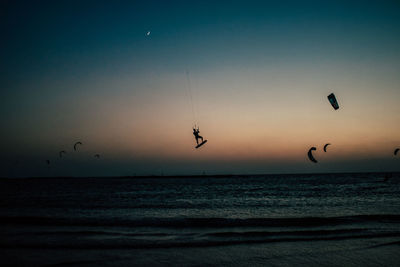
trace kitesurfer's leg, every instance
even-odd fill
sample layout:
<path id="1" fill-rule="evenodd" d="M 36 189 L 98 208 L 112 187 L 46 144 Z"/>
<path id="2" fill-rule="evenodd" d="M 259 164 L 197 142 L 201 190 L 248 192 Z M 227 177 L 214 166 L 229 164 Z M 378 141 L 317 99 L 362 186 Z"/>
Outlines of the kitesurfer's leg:
<path id="1" fill-rule="evenodd" d="M 197 137 L 201 139 L 201 142 L 203 142 L 203 137 L 201 136 Z"/>

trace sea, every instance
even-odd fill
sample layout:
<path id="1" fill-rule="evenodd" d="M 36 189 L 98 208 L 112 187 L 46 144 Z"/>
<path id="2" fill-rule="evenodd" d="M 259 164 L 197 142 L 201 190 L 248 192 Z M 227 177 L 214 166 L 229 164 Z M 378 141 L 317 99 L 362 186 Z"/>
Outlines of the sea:
<path id="1" fill-rule="evenodd" d="M 0 178 L 0 266 L 7 266 L 400 266 L 400 173 L 348 173 L 342 174 L 241 175 L 158 177 L 57 178 Z"/>

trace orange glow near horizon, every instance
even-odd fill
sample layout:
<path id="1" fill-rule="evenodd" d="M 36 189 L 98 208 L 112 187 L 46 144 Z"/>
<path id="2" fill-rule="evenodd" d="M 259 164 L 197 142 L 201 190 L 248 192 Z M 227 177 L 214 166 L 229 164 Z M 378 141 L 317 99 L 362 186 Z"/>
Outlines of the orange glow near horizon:
<path id="1" fill-rule="evenodd" d="M 344 85 L 333 90 L 323 88 L 318 84 L 311 86 L 291 81 L 278 86 L 278 82 L 268 86 L 268 78 L 253 85 L 253 88 L 239 88 L 245 82 L 236 80 L 231 75 L 224 85 L 222 79 L 215 81 L 215 75 L 201 83 L 206 87 L 197 86 L 193 90 L 197 102 L 201 133 L 210 143 L 198 150 L 194 150 L 195 142 L 191 132 L 193 116 L 185 89 L 184 74 L 153 84 L 154 88 L 146 89 L 152 93 L 132 96 L 128 90 L 123 96 L 102 95 L 96 111 L 88 115 L 87 121 L 91 123 L 81 128 L 99 149 L 116 156 L 129 155 L 141 157 L 151 157 L 177 159 L 242 160 L 268 160 L 297 161 L 303 159 L 309 147 L 316 146 L 321 151 L 325 143 L 332 143 L 329 153 L 320 155 L 331 158 L 361 158 L 371 154 L 384 155 L 398 144 L 400 111 L 399 106 L 391 96 L 370 93 L 367 99 L 363 97 L 367 88 L 352 88 L 351 94 Z M 336 92 L 341 109 L 334 111 L 326 98 L 331 91 Z M 213 82 L 223 88 L 212 88 Z M 261 88 L 261 84 L 266 84 L 265 88 Z M 97 119 L 90 119 L 94 114 Z"/>
<path id="2" fill-rule="evenodd" d="M 397 102 L 399 93 L 392 77 L 386 84 L 369 77 L 369 82 L 357 82 L 359 77 L 343 74 L 341 82 L 331 81 L 327 84 L 323 78 L 315 79 L 317 71 L 296 69 L 282 73 L 264 68 L 253 72 L 237 70 L 193 75 L 192 88 L 194 115 L 191 106 L 185 73 L 169 73 L 152 80 L 147 77 L 141 79 L 128 76 L 104 77 L 100 80 L 93 77 L 81 84 L 80 91 L 68 102 L 63 98 L 53 103 L 52 113 L 41 113 L 40 121 L 48 121 L 43 127 L 31 129 L 31 136 L 22 142 L 30 143 L 32 151 L 38 151 L 46 147 L 48 151 L 69 150 L 65 146 L 78 140 L 85 142 L 87 150 L 106 155 L 116 160 L 143 159 L 174 160 L 182 162 L 204 160 L 211 161 L 307 162 L 306 153 L 311 146 L 317 146 L 316 156 L 331 161 L 380 157 L 390 157 L 394 147 L 400 146 L 398 138 L 400 131 L 400 106 Z M 200 124 L 200 134 L 210 141 L 199 150 L 194 149 L 195 143 L 191 128 L 196 121 Z M 330 105 L 326 95 L 335 91 L 341 109 L 335 111 Z M 96 86 L 96 94 L 88 94 L 86 86 Z M 322 153 L 324 143 L 332 143 L 328 153 Z M 53 87 L 52 81 L 46 81 L 46 87 Z M 306 79 L 308 73 L 313 73 L 313 78 Z M 373 89 L 380 87 L 385 93 Z M 118 94 L 108 88 L 118 90 Z"/>

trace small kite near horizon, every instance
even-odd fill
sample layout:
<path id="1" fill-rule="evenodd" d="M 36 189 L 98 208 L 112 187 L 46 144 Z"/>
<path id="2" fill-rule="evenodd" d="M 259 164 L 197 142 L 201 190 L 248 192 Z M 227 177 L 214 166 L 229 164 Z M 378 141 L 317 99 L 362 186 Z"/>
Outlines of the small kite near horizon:
<path id="1" fill-rule="evenodd" d="M 325 144 L 323 148 L 324 152 L 327 152 L 327 150 L 326 150 L 329 145 L 330 145 L 332 144 L 329 143 Z"/>
<path id="2" fill-rule="evenodd" d="M 315 157 L 311 154 L 313 153 L 311 152 L 316 150 L 316 147 L 311 147 L 308 152 L 308 157 L 310 160 L 311 161 L 315 163 L 319 162 L 314 158 Z"/>
<path id="3" fill-rule="evenodd" d="M 77 151 L 77 147 L 78 145 L 82 145 L 82 142 L 78 141 L 80 142 L 76 142 L 74 145 L 74 151 Z"/>
<path id="4" fill-rule="evenodd" d="M 66 151 L 62 150 L 64 151 L 60 151 L 59 153 L 59 157 L 62 158 L 63 154 L 66 154 Z"/>
<path id="5" fill-rule="evenodd" d="M 400 149 L 400 148 L 396 148 L 398 149 L 395 149 L 394 154 L 396 156 L 398 152 Z"/>
<path id="6" fill-rule="evenodd" d="M 149 36 L 151 33 L 151 31 L 147 31 L 146 36 Z"/>

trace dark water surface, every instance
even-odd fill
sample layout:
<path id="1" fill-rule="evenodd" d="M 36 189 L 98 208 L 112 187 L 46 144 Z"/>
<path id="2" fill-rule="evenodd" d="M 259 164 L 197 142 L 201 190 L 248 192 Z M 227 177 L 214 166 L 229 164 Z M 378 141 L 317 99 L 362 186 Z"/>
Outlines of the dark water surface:
<path id="1" fill-rule="evenodd" d="M 270 175 L 260 176 L 157 178 L 86 178 L 0 179 L 0 244 L 2 264 L 41 265 L 108 265 L 112 266 L 135 265 L 229 265 L 233 266 L 298 265 L 357 266 L 361 265 L 380 266 L 400 266 L 400 179 L 397 173 L 385 183 L 381 174 L 317 174 L 311 175 Z"/>

